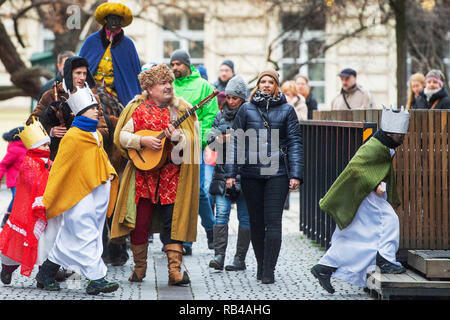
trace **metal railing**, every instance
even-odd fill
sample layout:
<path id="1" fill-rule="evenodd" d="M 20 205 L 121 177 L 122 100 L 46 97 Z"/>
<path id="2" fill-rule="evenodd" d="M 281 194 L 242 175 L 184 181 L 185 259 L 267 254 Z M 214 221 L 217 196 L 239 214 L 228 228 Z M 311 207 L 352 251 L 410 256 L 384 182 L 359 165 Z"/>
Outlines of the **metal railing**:
<path id="1" fill-rule="evenodd" d="M 361 145 L 371 137 L 375 132 L 378 124 L 371 122 L 331 121 L 311 120 L 308 121 L 300 121 L 300 125 L 302 129 L 303 141 L 304 163 L 304 183 L 300 189 L 300 230 L 309 238 L 317 242 L 323 247 L 328 248 L 330 245 L 331 236 L 335 228 L 335 224 L 331 217 L 319 209 L 319 201 L 326 193 L 335 180 L 345 167 Z"/>

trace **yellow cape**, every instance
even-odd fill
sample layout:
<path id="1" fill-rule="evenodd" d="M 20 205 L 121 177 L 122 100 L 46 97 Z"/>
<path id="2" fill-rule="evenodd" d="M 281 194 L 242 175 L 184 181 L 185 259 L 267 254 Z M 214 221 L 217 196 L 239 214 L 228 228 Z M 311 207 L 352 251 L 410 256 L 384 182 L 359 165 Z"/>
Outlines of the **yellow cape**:
<path id="1" fill-rule="evenodd" d="M 43 202 L 46 208 L 47 216 L 48 219 L 54 218 L 71 208 L 86 196 L 94 189 L 100 185 L 106 183 L 111 175 L 116 175 L 111 184 L 110 202 L 108 208 L 108 217 L 112 214 L 117 196 L 118 184 L 118 177 L 116 172 L 112 166 L 103 147 L 103 139 L 101 134 L 97 131 L 100 143 L 99 146 L 93 135 L 76 127 L 71 127 L 61 140 L 58 152 L 49 174 L 48 182 L 43 197 Z"/>
<path id="2" fill-rule="evenodd" d="M 200 146 L 198 122 L 196 116 L 191 116 L 183 122 L 180 126 L 184 133 L 190 135 L 191 140 L 197 143 L 190 143 L 190 152 L 183 153 L 183 157 L 188 154 L 189 159 L 184 159 L 180 169 L 180 173 L 175 204 L 172 219 L 171 238 L 175 240 L 192 242 L 196 241 L 199 200 L 199 178 Z M 136 217 L 135 188 L 135 176 L 136 168 L 130 160 L 127 165 L 122 176 L 111 228 L 111 238 L 118 238 L 127 235 L 134 229 Z M 127 150 L 121 147 L 119 139 L 120 132 L 124 125 L 128 122 L 136 108 L 142 103 L 147 100 L 147 93 L 135 97 L 122 112 L 115 130 L 114 137 L 114 143 L 125 158 L 129 159 Z M 181 117 L 192 106 L 182 98 L 173 98 L 172 105 L 177 105 L 178 111 L 178 117 Z M 162 232 L 161 218 L 158 212 L 154 212 L 152 216 L 152 226 L 150 232 L 155 233 Z"/>

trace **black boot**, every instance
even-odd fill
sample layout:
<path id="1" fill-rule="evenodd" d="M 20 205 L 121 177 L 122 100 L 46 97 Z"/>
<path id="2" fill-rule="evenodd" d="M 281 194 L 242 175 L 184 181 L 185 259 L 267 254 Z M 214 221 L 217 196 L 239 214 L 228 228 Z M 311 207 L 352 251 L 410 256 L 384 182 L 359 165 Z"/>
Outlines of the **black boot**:
<path id="1" fill-rule="evenodd" d="M 223 270 L 226 251 L 228 240 L 228 224 L 222 224 L 220 225 L 214 225 L 213 230 L 213 239 L 214 239 L 213 243 L 215 254 L 214 259 L 209 262 L 209 267 L 213 268 L 217 270 Z"/>
<path id="2" fill-rule="evenodd" d="M 214 248 L 214 229 L 212 230 L 206 231 L 208 247 L 208 249 L 213 250 Z"/>
<path id="3" fill-rule="evenodd" d="M 277 238 L 278 239 L 270 238 L 266 238 L 264 246 L 264 257 L 262 275 L 262 283 L 266 284 L 270 284 L 275 282 L 274 275 L 275 268 L 280 250 L 281 246 L 281 239 Z"/>
<path id="4" fill-rule="evenodd" d="M 0 228 L 4 228 L 4 227 L 6 223 L 9 218 L 10 214 L 9 212 L 6 212 L 4 215 L 2 222 L 0 226 Z"/>
<path id="5" fill-rule="evenodd" d="M 325 265 L 317 264 L 316 265 L 312 267 L 311 272 L 319 281 L 320 285 L 328 292 L 332 294 L 336 291 L 335 290 L 332 286 L 330 280 L 332 274 L 337 268 L 330 267 Z"/>
<path id="6" fill-rule="evenodd" d="M 37 275 L 36 274 L 37 286 L 39 288 L 43 288 L 44 290 L 53 291 L 59 291 L 60 287 L 58 283 L 55 279 L 57 273 L 60 267 L 60 266 L 54 263 L 47 259 L 43 264 Z"/>
<path id="7" fill-rule="evenodd" d="M 246 229 L 239 227 L 238 232 L 238 236 L 236 249 L 236 253 L 232 264 L 225 267 L 225 270 L 230 271 L 246 270 L 245 260 L 247 252 L 249 247 L 250 241 L 250 229 Z"/>
<path id="8" fill-rule="evenodd" d="M 395 265 L 384 258 L 377 251 L 376 260 L 376 264 L 380 269 L 380 273 L 391 274 L 400 274 L 406 272 L 406 269 L 402 266 Z"/>
<path id="9" fill-rule="evenodd" d="M 255 256 L 257 263 L 257 272 L 256 276 L 257 280 L 261 280 L 262 279 L 262 275 L 264 256 L 264 239 L 261 239 L 257 238 L 257 233 L 253 234 L 252 232 L 251 237 L 251 241 Z"/>

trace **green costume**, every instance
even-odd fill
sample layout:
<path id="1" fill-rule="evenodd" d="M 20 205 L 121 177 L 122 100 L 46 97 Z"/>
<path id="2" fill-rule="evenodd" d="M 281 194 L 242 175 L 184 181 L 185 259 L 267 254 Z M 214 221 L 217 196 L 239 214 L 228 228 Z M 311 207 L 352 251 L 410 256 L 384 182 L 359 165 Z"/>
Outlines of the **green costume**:
<path id="1" fill-rule="evenodd" d="M 383 181 L 387 183 L 387 201 L 395 208 L 400 205 L 400 200 L 397 193 L 395 177 L 389 148 L 384 145 L 377 139 L 372 137 L 369 141 L 359 148 L 357 152 L 339 176 L 319 203 L 321 209 L 331 216 L 341 230 L 347 227 L 352 221 L 362 201 Z"/>
<path id="2" fill-rule="evenodd" d="M 190 67 L 191 71 L 191 75 L 175 79 L 173 84 L 176 96 L 184 98 L 187 101 L 193 106 L 194 106 L 214 91 L 214 88 L 205 80 L 201 76 L 198 70 L 192 65 Z M 215 116 L 219 110 L 217 99 L 215 96 L 214 99 L 204 106 L 196 111 L 200 125 L 201 131 L 202 150 L 206 147 L 208 134 L 212 126 Z"/>

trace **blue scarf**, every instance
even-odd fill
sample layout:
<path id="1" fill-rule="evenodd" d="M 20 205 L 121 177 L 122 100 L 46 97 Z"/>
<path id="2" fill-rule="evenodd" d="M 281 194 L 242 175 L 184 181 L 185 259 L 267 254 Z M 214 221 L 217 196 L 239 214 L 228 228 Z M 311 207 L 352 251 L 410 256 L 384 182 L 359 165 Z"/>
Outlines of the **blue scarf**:
<path id="1" fill-rule="evenodd" d="M 95 132 L 97 128 L 98 120 L 94 120 L 86 117 L 84 116 L 76 116 L 74 119 L 73 123 L 72 121 L 72 126 L 76 127 L 82 130 L 90 132 Z"/>

